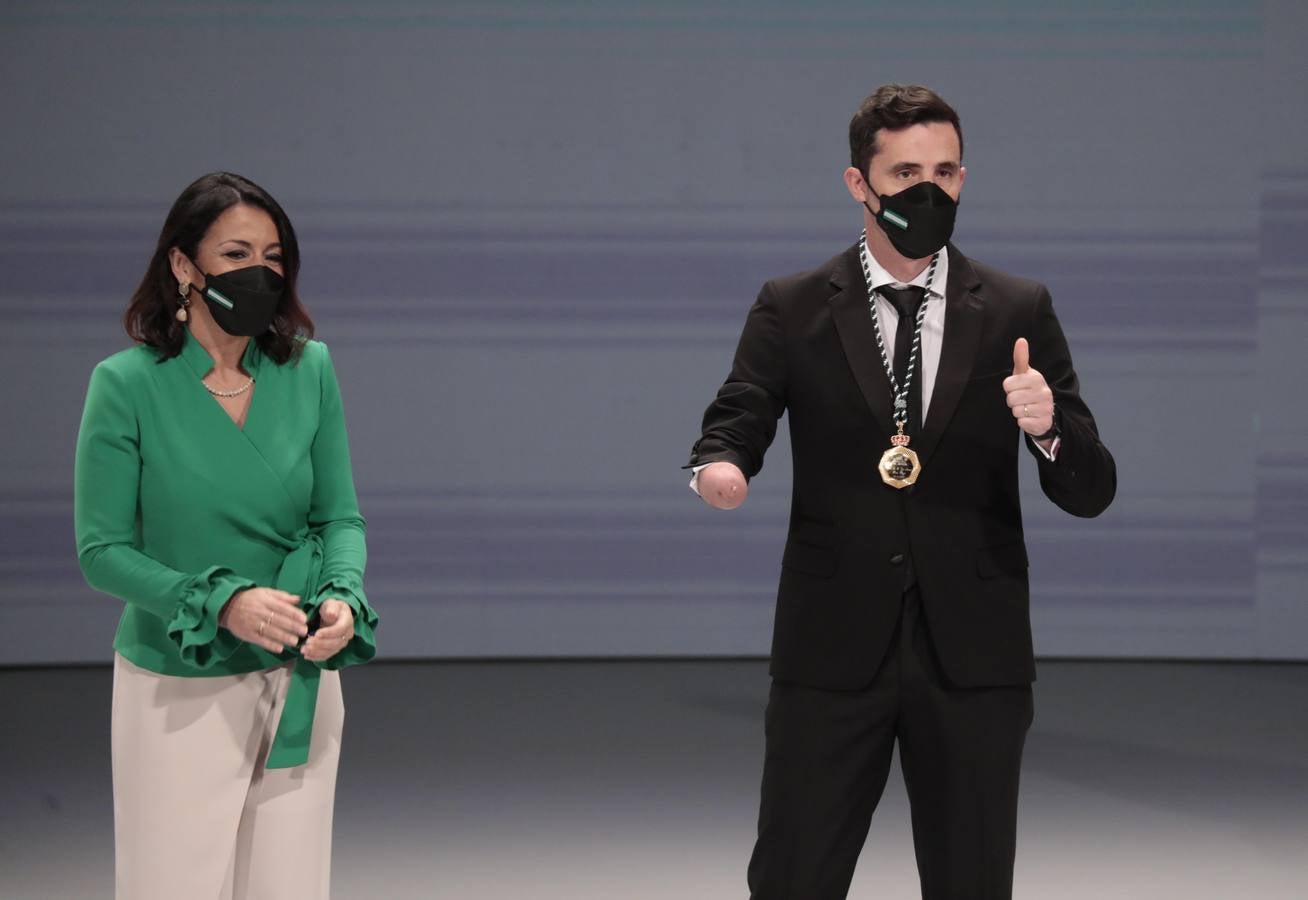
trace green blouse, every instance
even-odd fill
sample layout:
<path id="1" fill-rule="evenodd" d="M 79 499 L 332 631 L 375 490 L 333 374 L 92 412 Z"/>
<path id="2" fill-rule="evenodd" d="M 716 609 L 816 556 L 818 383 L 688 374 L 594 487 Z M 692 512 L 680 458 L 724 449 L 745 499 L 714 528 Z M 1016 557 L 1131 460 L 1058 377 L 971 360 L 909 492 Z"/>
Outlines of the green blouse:
<path id="1" fill-rule="evenodd" d="M 307 760 L 320 668 L 337 669 L 373 658 L 377 617 L 364 596 L 365 523 L 357 507 L 339 388 L 326 346 L 309 340 L 300 358 L 279 366 L 250 341 L 242 365 L 256 380 L 244 427 L 240 429 L 200 382 L 214 362 L 188 330 L 181 355 L 161 362 L 153 349 L 139 345 L 102 361 L 92 373 L 77 445 L 75 472 L 75 523 L 79 561 L 89 585 L 126 602 L 113 645 L 124 658 L 151 672 L 182 677 L 236 675 L 296 662 L 283 714 L 267 764 L 271 768 L 298 766 Z M 314 664 L 289 649 L 278 656 L 242 641 L 218 625 L 218 613 L 233 593 L 255 586 L 272 586 L 301 596 L 301 608 L 310 614 L 326 599 L 338 598 L 353 608 L 355 637 L 330 660 Z"/>

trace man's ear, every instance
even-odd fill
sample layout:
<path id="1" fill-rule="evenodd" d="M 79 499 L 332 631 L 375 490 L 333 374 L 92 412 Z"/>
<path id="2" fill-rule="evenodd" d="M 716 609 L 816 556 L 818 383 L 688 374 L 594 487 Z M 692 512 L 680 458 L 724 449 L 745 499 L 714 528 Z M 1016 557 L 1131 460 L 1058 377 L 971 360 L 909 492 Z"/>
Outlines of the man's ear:
<path id="1" fill-rule="evenodd" d="M 872 204 L 874 209 L 878 207 L 878 202 L 871 192 L 863 174 L 857 168 L 850 166 L 843 172 L 843 180 L 852 198 L 861 205 L 866 203 Z"/>

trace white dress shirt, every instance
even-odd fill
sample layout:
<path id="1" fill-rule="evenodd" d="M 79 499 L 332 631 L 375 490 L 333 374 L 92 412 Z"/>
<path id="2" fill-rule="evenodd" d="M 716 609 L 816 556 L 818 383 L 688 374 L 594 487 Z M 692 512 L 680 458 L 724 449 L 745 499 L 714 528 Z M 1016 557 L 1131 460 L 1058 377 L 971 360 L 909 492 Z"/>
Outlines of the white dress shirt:
<path id="1" fill-rule="evenodd" d="M 945 286 L 947 282 L 949 264 L 947 251 L 941 250 L 930 288 L 926 284 L 930 265 L 908 284 L 896 280 L 869 254 L 869 266 L 873 288 L 890 287 L 897 289 L 913 286 L 927 288 L 925 296 L 926 311 L 923 320 L 920 349 L 921 357 L 921 372 L 922 424 L 927 421 L 942 348 L 945 320 Z M 887 355 L 892 361 L 900 315 L 891 302 L 878 292 L 875 307 Z M 915 322 L 909 321 L 906 327 L 913 328 Z"/>

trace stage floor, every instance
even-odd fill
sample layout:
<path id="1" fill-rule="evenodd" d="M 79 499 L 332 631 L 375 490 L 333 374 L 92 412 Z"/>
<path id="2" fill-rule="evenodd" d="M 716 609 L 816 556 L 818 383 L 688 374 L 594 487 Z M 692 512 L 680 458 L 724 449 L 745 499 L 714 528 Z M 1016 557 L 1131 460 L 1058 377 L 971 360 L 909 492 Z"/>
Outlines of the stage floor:
<path id="1" fill-rule="evenodd" d="M 613 900 L 741 898 L 755 821 L 767 677 L 759 661 L 382 663 L 345 673 L 346 731 L 336 810 L 333 896 L 339 900 L 500 900 Z M 1027 900 L 1301 900 L 1308 897 L 1308 665 L 1084 662 L 1043 662 L 1036 690 L 1036 715 L 1025 758 L 1015 896 Z M 112 817 L 108 743 L 111 673 L 107 667 L 0 670 L 0 897 L 4 900 L 98 900 L 112 896 Z M 876 815 L 850 897 L 918 897 L 906 798 L 896 772 Z"/>

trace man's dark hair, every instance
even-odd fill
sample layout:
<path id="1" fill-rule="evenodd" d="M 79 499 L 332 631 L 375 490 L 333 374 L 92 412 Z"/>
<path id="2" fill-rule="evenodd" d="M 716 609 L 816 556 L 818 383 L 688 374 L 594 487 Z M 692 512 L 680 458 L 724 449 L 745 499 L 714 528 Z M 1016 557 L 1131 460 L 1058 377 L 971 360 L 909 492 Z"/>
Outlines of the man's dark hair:
<path id="1" fill-rule="evenodd" d="M 961 161 L 963 140 L 959 118 L 955 110 L 931 89 L 918 85 L 904 85 L 892 83 L 880 87 L 863 101 L 850 123 L 849 134 L 851 165 L 867 176 L 871 158 L 877 153 L 877 134 L 881 129 L 896 130 L 903 129 L 919 123 L 944 122 L 952 124 L 959 138 Z"/>

